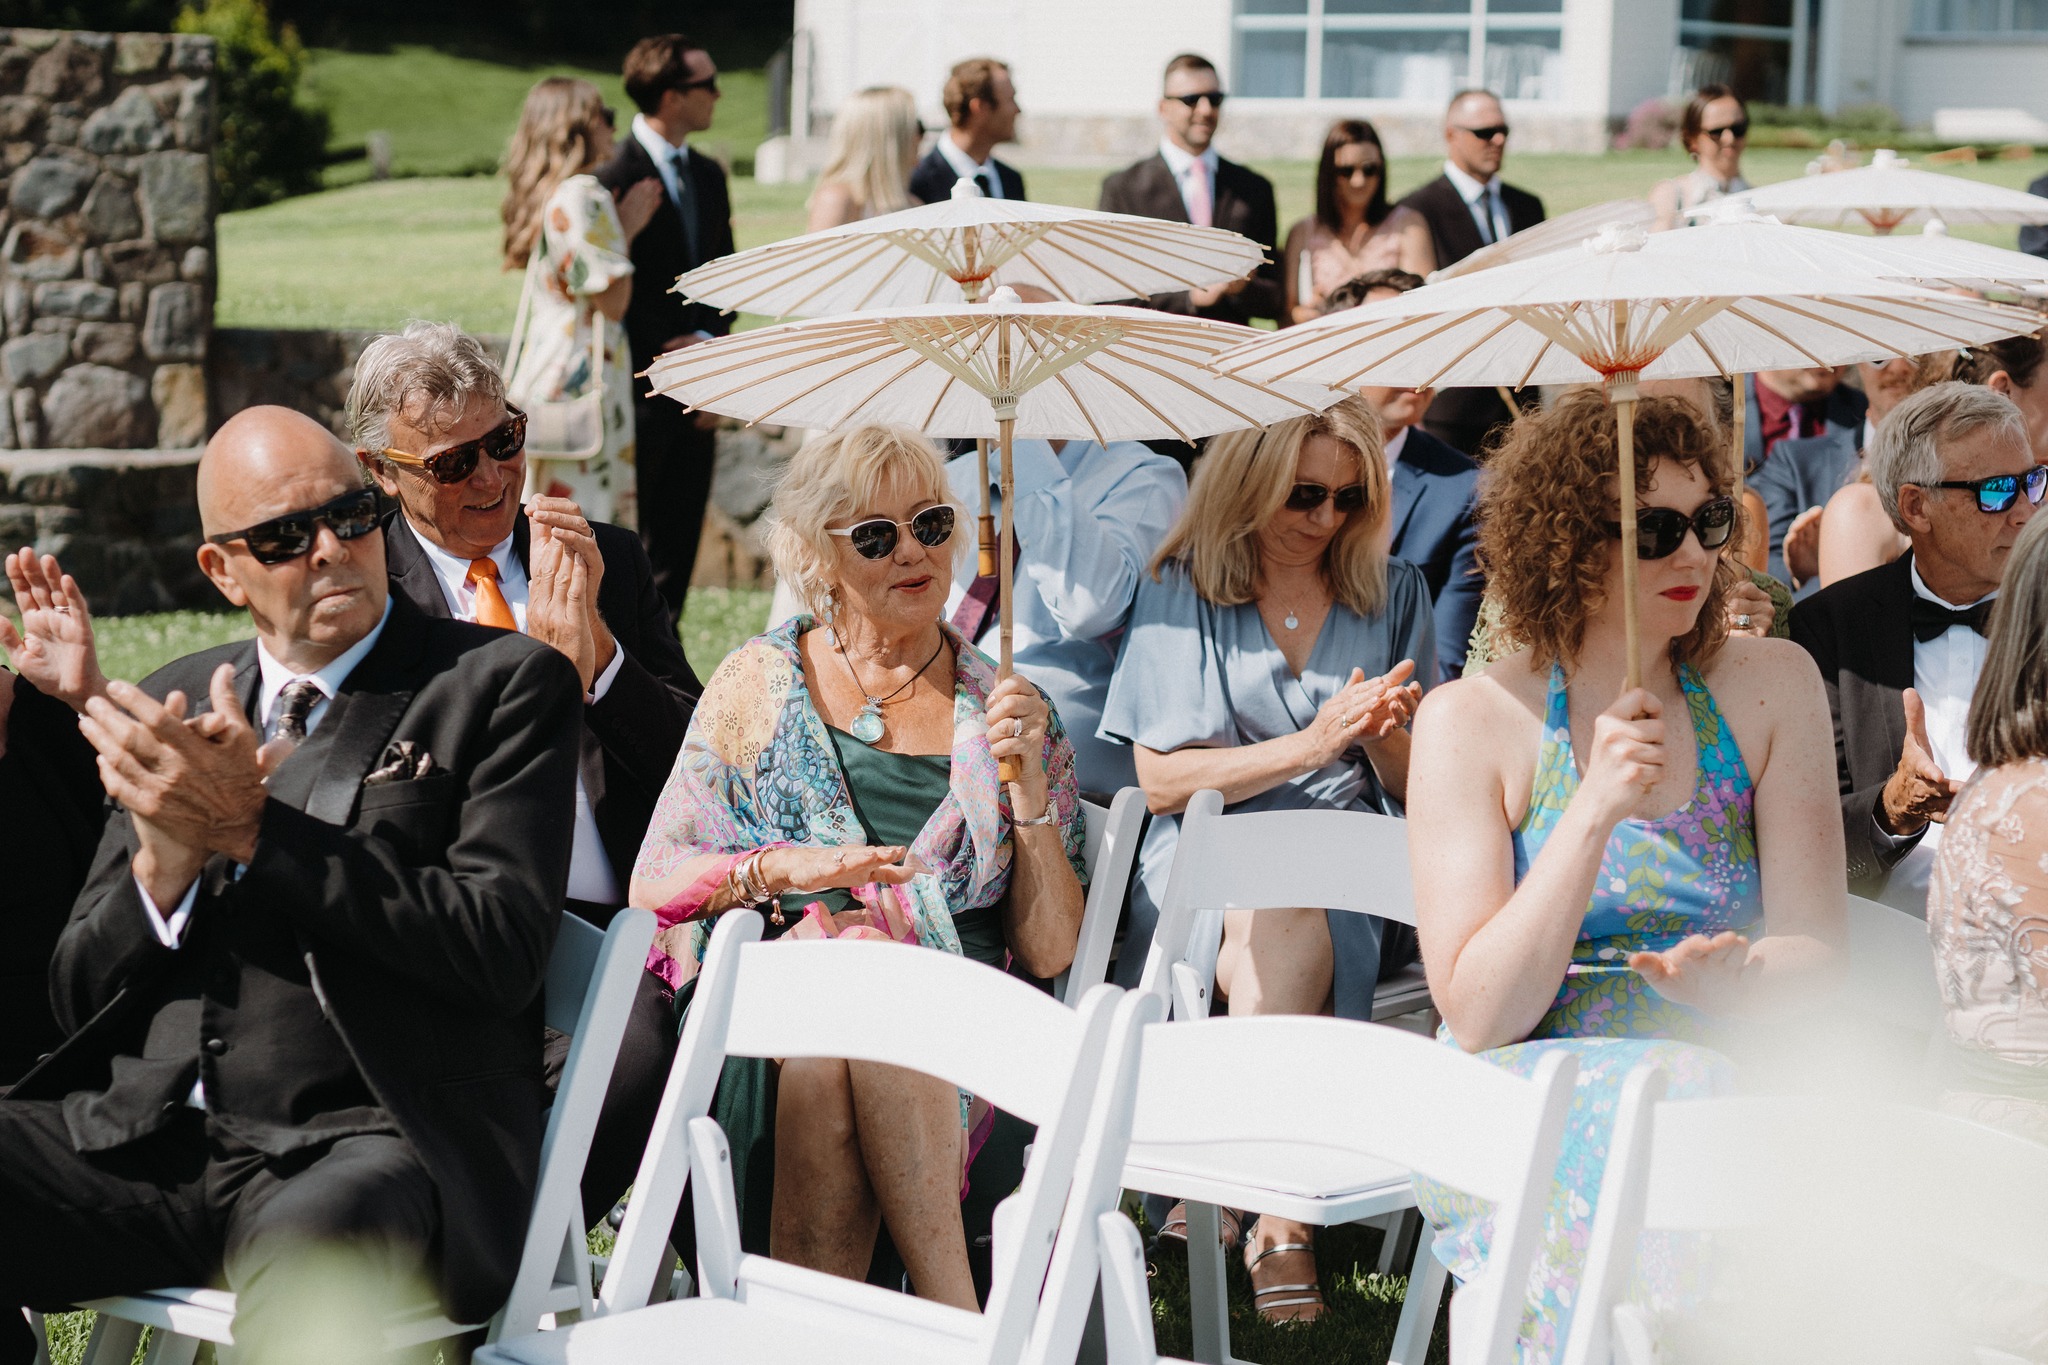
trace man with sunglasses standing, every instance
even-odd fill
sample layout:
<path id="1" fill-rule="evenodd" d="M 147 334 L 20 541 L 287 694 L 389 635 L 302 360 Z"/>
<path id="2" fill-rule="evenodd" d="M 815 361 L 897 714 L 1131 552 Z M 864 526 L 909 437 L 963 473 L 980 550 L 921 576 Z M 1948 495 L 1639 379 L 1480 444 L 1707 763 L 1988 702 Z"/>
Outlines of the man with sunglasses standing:
<path id="1" fill-rule="evenodd" d="M 1400 204 L 1421 214 L 1428 224 L 1439 269 L 1544 220 L 1544 206 L 1538 197 L 1501 181 L 1500 174 L 1510 129 L 1499 99 L 1486 90 L 1465 90 L 1454 96 L 1447 109 L 1444 128 L 1447 157 L 1442 175 L 1408 195 Z M 1456 388 L 1441 390 L 1425 417 L 1424 429 L 1467 454 L 1477 456 L 1489 432 L 1512 418 L 1507 406 L 1494 389 Z"/>
<path id="2" fill-rule="evenodd" d="M 683 34 L 666 34 L 641 40 L 628 53 L 623 66 L 624 90 L 640 111 L 610 160 L 594 174 L 616 196 L 652 176 L 666 191 L 653 217 L 628 247 L 635 271 L 624 324 L 636 376 L 660 354 L 729 332 L 731 317 L 672 292 L 678 275 L 734 251 L 728 178 L 716 161 L 687 147 L 686 138 L 710 128 L 720 96 L 717 65 L 705 49 Z M 675 400 L 653 395 L 643 380 L 636 379 L 636 457 L 639 528 L 663 599 L 680 621 L 698 548 L 713 475 L 717 419 L 711 414 L 687 414 Z"/>
<path id="3" fill-rule="evenodd" d="M 1868 468 L 1882 503 L 1911 549 L 1889 564 L 1841 580 L 1793 607 L 1791 636 L 1812 654 L 1823 676 L 1832 710 L 1851 891 L 1920 915 L 1925 913 L 1927 881 L 1950 801 L 1973 770 L 1964 740 L 1969 706 L 1987 650 L 1983 635 L 2012 545 L 2048 490 L 2048 468 L 2036 463 L 2022 413 L 2009 398 L 1980 386 L 1948 381 L 1922 390 L 1893 409 L 1871 443 Z"/>
<path id="4" fill-rule="evenodd" d="M 1212 145 L 1226 97 L 1216 67 L 1205 57 L 1186 52 L 1171 59 L 1166 68 L 1158 109 L 1163 135 L 1158 152 L 1106 178 L 1097 204 L 1100 210 L 1229 229 L 1262 245 L 1269 258 L 1251 277 L 1224 285 L 1152 296 L 1148 305 L 1159 310 L 1249 324 L 1254 318 L 1283 319 L 1285 299 L 1277 258 L 1277 214 L 1272 183 L 1249 168 L 1221 158 Z"/>
<path id="5" fill-rule="evenodd" d="M 624 903 L 635 859 L 685 734 L 701 686 L 677 640 L 674 622 L 655 587 L 648 559 L 632 532 L 587 520 L 570 500 L 536 496 L 522 510 L 524 418 L 506 405 L 501 374 L 480 343 L 448 324 L 417 322 L 371 343 L 358 361 L 346 410 L 366 468 L 401 511 L 388 522 L 387 555 L 392 590 L 429 616 L 457 618 L 517 630 L 553 646 L 576 665 L 583 691 L 574 815 L 550 836 L 570 844 L 568 911 L 603 928 Z M 642 972 L 629 1024 L 585 1170 L 585 1206 L 592 1224 L 606 1213 L 633 1178 L 676 1043 L 669 992 L 661 978 Z M 551 1042 L 550 1073 L 566 1058 L 566 1039 Z M 580 605 L 569 596 L 582 583 Z"/>
<path id="6" fill-rule="evenodd" d="M 540 996 L 570 859 L 559 831 L 572 815 L 578 698 L 575 670 L 555 651 L 510 633 L 431 619 L 388 591 L 377 500 L 348 451 L 314 420 L 281 407 L 252 407 L 227 421 L 199 463 L 200 567 L 229 601 L 247 610 L 256 638 L 194 654 L 87 701 L 83 728 L 115 807 L 51 968 L 51 1000 L 70 1037 L 0 1103 L 0 1303 L 54 1310 L 84 1299 L 224 1280 L 237 1295 L 236 1354 L 256 1362 L 302 1359 L 315 1338 L 353 1358 L 380 1359 L 386 1315 L 430 1286 L 455 1322 L 482 1322 L 502 1305 L 515 1271 L 541 1160 Z M 0 1312 L 0 1360 L 28 1362 L 35 1347 L 22 1317 Z"/>

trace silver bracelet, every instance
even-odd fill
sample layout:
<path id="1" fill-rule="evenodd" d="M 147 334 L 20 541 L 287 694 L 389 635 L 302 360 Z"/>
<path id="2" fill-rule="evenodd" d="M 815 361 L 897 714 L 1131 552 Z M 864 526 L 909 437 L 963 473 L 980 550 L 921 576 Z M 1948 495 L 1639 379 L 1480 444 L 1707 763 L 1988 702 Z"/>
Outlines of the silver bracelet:
<path id="1" fill-rule="evenodd" d="M 1035 827 L 1049 825 L 1055 822 L 1055 811 L 1048 799 L 1044 809 L 1039 817 L 1029 820 L 1018 820 L 1013 816 L 1013 828 Z"/>

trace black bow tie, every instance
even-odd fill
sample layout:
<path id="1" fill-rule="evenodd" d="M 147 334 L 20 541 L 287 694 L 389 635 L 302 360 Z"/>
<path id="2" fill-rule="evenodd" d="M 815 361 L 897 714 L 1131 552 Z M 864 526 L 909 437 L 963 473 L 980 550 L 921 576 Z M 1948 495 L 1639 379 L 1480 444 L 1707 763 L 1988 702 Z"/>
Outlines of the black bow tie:
<path id="1" fill-rule="evenodd" d="M 1916 642 L 1930 642 L 1954 626 L 1964 626 L 1982 635 L 1985 631 L 1993 604 L 1989 599 L 1964 608 L 1953 608 L 1915 594 L 1910 601 L 1909 620 Z"/>

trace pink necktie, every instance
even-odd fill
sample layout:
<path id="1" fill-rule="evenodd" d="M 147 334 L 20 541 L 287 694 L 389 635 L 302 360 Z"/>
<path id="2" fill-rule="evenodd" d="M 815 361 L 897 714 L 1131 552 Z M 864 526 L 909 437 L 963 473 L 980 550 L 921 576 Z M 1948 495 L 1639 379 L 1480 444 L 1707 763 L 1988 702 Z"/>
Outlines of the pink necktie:
<path id="1" fill-rule="evenodd" d="M 1197 157 L 1191 164 L 1188 179 L 1187 205 L 1191 224 L 1211 227 L 1213 218 L 1213 203 L 1210 173 L 1205 161 Z"/>

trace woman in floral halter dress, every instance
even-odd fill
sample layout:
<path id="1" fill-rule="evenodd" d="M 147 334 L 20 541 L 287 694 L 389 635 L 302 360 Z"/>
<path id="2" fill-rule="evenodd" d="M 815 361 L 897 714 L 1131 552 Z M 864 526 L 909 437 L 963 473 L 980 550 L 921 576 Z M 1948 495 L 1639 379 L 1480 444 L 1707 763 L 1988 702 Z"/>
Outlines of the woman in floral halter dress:
<path id="1" fill-rule="evenodd" d="M 1843 931 L 1845 876 L 1828 709 L 1818 674 L 1804 652 L 1790 642 L 1728 635 L 1722 602 L 1739 569 L 1720 552 L 1741 530 L 1718 428 L 1685 398 L 1643 398 L 1635 416 L 1642 687 L 1628 692 L 1614 483 L 1617 454 L 1614 408 L 1590 390 L 1518 422 L 1482 477 L 1480 552 L 1508 639 L 1497 662 L 1430 695 L 1418 713 L 1408 807 L 1421 945 L 1447 1042 L 1521 1075 L 1557 1048 L 1574 1054 L 1579 1074 L 1519 1338 L 1520 1360 L 1551 1361 L 1566 1341 L 1619 1092 L 1627 1073 L 1645 1063 L 1663 1069 L 1671 1096 L 1705 1095 L 1729 1088 L 1731 1065 L 1700 1043 L 1714 1015 L 1744 1012 L 1801 992 L 1832 972 Z M 1462 1282 L 1483 1268 L 1491 1230 L 1491 1208 L 1455 1191 L 1420 1182 L 1420 1206 L 1437 1228 L 1436 1253 Z"/>

